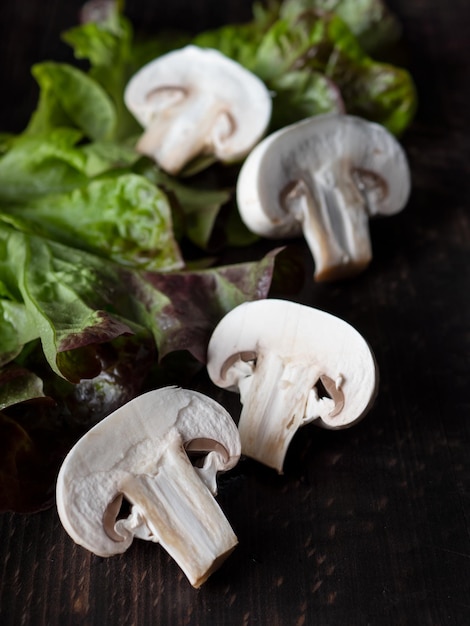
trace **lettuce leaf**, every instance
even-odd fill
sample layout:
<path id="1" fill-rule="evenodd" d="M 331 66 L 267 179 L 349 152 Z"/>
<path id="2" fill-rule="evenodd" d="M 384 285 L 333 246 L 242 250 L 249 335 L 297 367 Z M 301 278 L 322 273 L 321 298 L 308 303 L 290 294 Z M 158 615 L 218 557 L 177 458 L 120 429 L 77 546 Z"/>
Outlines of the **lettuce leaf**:
<path id="1" fill-rule="evenodd" d="M 18 216 L 26 220 L 51 239 L 127 265 L 158 271 L 165 271 L 182 268 L 183 260 L 178 246 L 174 238 L 170 206 L 166 195 L 144 177 L 131 173 L 113 177 L 106 177 L 95 180 L 84 186 L 64 194 L 44 196 L 25 204 L 9 207 L 9 214 Z"/>
<path id="2" fill-rule="evenodd" d="M 329 13 L 337 15 L 343 20 L 354 35 L 365 52 L 373 54 L 388 48 L 397 42 L 401 34 L 401 27 L 398 20 L 382 0 L 285 0 L 279 4 L 279 17 L 290 19 L 294 18 L 306 11 L 316 11 L 320 13 Z"/>
<path id="3" fill-rule="evenodd" d="M 81 132 L 76 129 L 68 128 L 59 128 L 44 134 L 36 135 L 23 134 L 11 141 L 10 148 L 0 159 L 0 204 L 6 201 L 18 203 L 33 197 L 71 190 L 86 183 L 87 177 L 84 172 L 86 165 L 86 158 L 82 151 L 76 147 L 82 136 Z"/>
<path id="4" fill-rule="evenodd" d="M 396 21 L 381 3 L 375 0 L 363 0 L 357 3 L 347 0 L 328 2 L 324 0 L 287 0 L 283 3 L 271 3 L 265 12 L 258 6 L 254 19 L 247 24 L 224 27 L 198 35 L 193 42 L 198 45 L 216 48 L 259 76 L 273 93 L 273 114 L 271 131 L 309 116 L 327 112 L 349 112 L 382 124 L 398 136 L 409 126 L 415 114 L 417 97 L 413 80 L 407 71 L 387 63 L 376 61 L 368 54 L 354 34 L 370 32 L 377 35 L 377 44 L 391 41 L 394 37 Z M 384 26 L 384 35 L 380 34 L 377 23 Z"/>
<path id="5" fill-rule="evenodd" d="M 0 344 L 1 348 L 0 357 L 0 367 L 12 361 L 22 350 L 25 344 L 39 337 L 38 331 L 33 320 L 24 304 L 4 297 L 0 297 Z M 1 386 L 0 388 L 0 397 L 1 395 Z"/>
<path id="6" fill-rule="evenodd" d="M 244 301 L 267 298 L 273 275 L 275 258 L 277 250 L 257 262 L 248 262 L 191 272 L 155 273 L 148 272 L 133 276 L 132 289 L 135 293 L 137 306 L 136 315 L 140 323 L 152 329 L 157 344 L 160 360 L 171 352 L 186 350 L 200 362 L 205 363 L 207 343 L 215 326 L 226 313 Z"/>
<path id="7" fill-rule="evenodd" d="M 134 37 L 132 26 L 128 19 L 122 14 L 118 3 L 109 3 L 105 15 L 97 20 L 88 20 L 81 24 L 68 30 L 62 34 L 62 39 L 71 46 L 77 59 L 87 61 L 89 65 L 88 76 L 101 86 L 111 99 L 115 107 L 116 123 L 113 137 L 118 140 L 139 135 L 141 128 L 125 106 L 122 97 L 127 82 L 136 71 L 146 63 L 171 49 L 183 46 L 190 38 L 186 35 L 172 33 L 170 37 L 160 34 L 158 38 L 138 42 Z"/>
<path id="8" fill-rule="evenodd" d="M 0 225 L 0 275 L 8 275 L 16 279 L 15 289 L 41 339 L 45 355 L 53 372 L 74 382 L 97 375 L 100 365 L 92 348 L 93 344 L 109 341 L 121 335 L 133 332 L 129 325 L 107 310 L 113 308 L 117 299 L 123 298 L 122 289 L 111 267 L 99 258 L 42 238 L 20 232 L 5 225 Z M 79 356 L 72 351 L 78 345 L 81 349 Z"/>
<path id="9" fill-rule="evenodd" d="M 40 97 L 38 106 L 26 131 L 29 135 L 43 134 L 55 128 L 65 126 L 79 129 L 89 140 L 102 140 L 112 138 L 115 134 L 117 122 L 117 116 L 114 104 L 101 85 L 85 72 L 68 64 L 51 62 L 46 62 L 33 66 L 32 72 L 40 87 Z"/>
<path id="10" fill-rule="evenodd" d="M 114 138 L 119 139 L 138 133 L 140 129 L 137 123 L 124 104 L 122 96 L 126 84 L 139 62 L 137 58 L 132 63 L 132 29 L 128 21 L 116 12 L 111 12 L 108 19 L 100 22 L 88 22 L 70 29 L 62 34 L 62 39 L 73 48 L 76 59 L 87 60 L 91 66 L 87 75 L 102 87 L 114 104 L 115 116 Z"/>
<path id="11" fill-rule="evenodd" d="M 0 369 L 0 412 L 9 407 L 34 399 L 46 397 L 43 390 L 43 382 L 39 376 L 24 368 L 14 365 Z"/>
<path id="12" fill-rule="evenodd" d="M 199 183 L 192 180 L 184 182 L 174 177 L 169 175 L 146 159 L 142 159 L 142 166 L 137 170 L 155 185 L 162 189 L 174 199 L 177 205 L 174 209 L 180 233 L 179 238 L 185 237 L 202 250 L 207 250 L 214 228 L 215 223 L 223 206 L 230 201 L 234 194 L 234 184 L 229 188 L 215 186 L 212 180 L 212 189 L 209 183 Z"/>
<path id="13" fill-rule="evenodd" d="M 271 83 L 271 87 L 275 94 L 273 111 L 271 123 L 271 128 L 281 128 L 313 115 L 318 115 L 324 113 L 344 113 L 346 109 L 341 92 L 335 82 L 320 72 L 315 71 L 293 70 L 273 79 Z"/>
<path id="14" fill-rule="evenodd" d="M 320 17 L 314 13 L 304 13 L 293 22 L 279 19 L 266 34 L 258 50 L 254 71 L 266 80 L 268 86 L 278 74 L 286 76 L 290 71 L 313 72 L 320 73 L 337 86 L 344 102 L 346 112 L 361 116 L 384 125 L 390 132 L 399 135 L 407 128 L 413 118 L 416 107 L 416 92 L 412 79 L 407 71 L 387 64 L 374 61 L 364 52 L 347 26 L 339 17 L 330 14 Z"/>

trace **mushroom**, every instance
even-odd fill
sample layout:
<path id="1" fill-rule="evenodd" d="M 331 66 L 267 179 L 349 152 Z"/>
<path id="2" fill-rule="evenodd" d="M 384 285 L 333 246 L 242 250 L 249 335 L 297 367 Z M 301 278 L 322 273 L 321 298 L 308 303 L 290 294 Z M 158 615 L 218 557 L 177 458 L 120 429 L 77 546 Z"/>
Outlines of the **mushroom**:
<path id="1" fill-rule="evenodd" d="M 127 107 L 146 130 L 136 146 L 138 151 L 152 158 L 168 173 L 177 174 L 198 155 L 212 155 L 224 162 L 238 161 L 246 155 L 264 134 L 270 120 L 272 106 L 270 93 L 260 79 L 237 63 L 215 50 L 190 45 L 164 55 L 147 64 L 134 75 L 126 87 L 124 97 Z"/>
<path id="2" fill-rule="evenodd" d="M 216 490 L 216 472 L 231 469 L 240 457 L 240 441 L 236 425 L 223 407 L 213 400 L 197 392 L 173 387 L 167 387 L 143 394 L 115 411 L 85 434 L 67 455 L 58 475 L 57 488 L 57 508 L 62 524 L 74 541 L 99 556 L 106 557 L 125 552 L 135 537 L 160 543 L 182 569 L 193 586 L 198 588 L 219 567 L 237 545 L 237 538 L 214 497 Z M 193 466 L 187 454 L 200 456 L 207 452 L 200 467 Z M 130 503 L 130 514 L 123 514 L 123 501 Z"/>
<path id="3" fill-rule="evenodd" d="M 268 238 L 291 238 L 303 234 L 314 258 L 316 281 L 334 280 L 358 273 L 368 265 L 372 257 L 368 218 L 379 214 L 390 215 L 398 212 L 406 205 L 410 191 L 410 172 L 405 154 L 399 143 L 383 126 L 351 115 L 327 114 L 306 119 L 273 133 L 258 144 L 243 163 L 237 185 L 237 201 L 241 218 L 252 232 Z"/>
<path id="4" fill-rule="evenodd" d="M 311 307 L 284 300 L 270 299 L 244 303 L 231 310 L 216 326 L 208 344 L 207 369 L 211 380 L 220 387 L 239 392 L 242 405 L 238 426 L 240 433 L 242 453 L 282 473 L 287 449 L 298 428 L 315 420 L 318 425 L 330 429 L 340 429 L 350 426 L 364 416 L 371 407 L 376 395 L 378 374 L 375 359 L 365 339 L 348 323 L 330 314 Z"/>

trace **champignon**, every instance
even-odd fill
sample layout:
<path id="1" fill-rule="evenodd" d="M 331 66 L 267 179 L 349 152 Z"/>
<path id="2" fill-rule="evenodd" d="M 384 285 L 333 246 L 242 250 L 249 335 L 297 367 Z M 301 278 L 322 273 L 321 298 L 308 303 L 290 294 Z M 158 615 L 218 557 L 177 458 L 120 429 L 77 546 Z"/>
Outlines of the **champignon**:
<path id="1" fill-rule="evenodd" d="M 68 454 L 59 472 L 57 484 L 57 507 L 62 524 L 74 541 L 97 555 L 105 557 L 125 552 L 135 537 L 160 543 L 182 569 L 193 586 L 198 587 L 220 566 L 237 544 L 237 538 L 213 495 L 216 491 L 216 472 L 231 469 L 240 457 L 240 441 L 236 425 L 223 407 L 213 400 L 197 392 L 173 387 L 167 387 L 143 394 L 114 412 L 84 435 Z M 193 466 L 188 455 L 207 453 L 200 467 Z M 121 517 L 119 513 L 124 499 L 131 505 L 130 514 Z"/>
<path id="2" fill-rule="evenodd" d="M 270 94 L 262 81 L 239 64 L 215 50 L 190 45 L 160 57 L 141 68 L 132 78 L 126 87 L 124 97 L 127 107 L 146 130 L 137 145 L 137 150 L 155 160 L 161 168 L 172 174 L 178 173 L 197 156 L 211 154 L 221 161 L 230 162 L 243 158 L 262 137 L 270 120 L 272 104 Z"/>
<path id="3" fill-rule="evenodd" d="M 284 300 L 268 299 L 243 303 L 231 311 L 216 326 L 208 344 L 207 368 L 210 378 L 216 385 L 240 393 L 242 408 L 238 425 L 243 453 L 282 473 L 286 453 L 293 436 L 299 427 L 315 420 L 318 425 L 332 429 L 344 428 L 358 421 L 370 409 L 376 394 L 378 373 L 374 356 L 364 338 L 348 323 L 332 315 L 314 308 Z"/>
<path id="4" fill-rule="evenodd" d="M 410 191 L 410 173 L 405 153 L 397 140 L 382 126 L 354 116 L 326 114 L 310 118 L 284 128 L 267 137 L 256 146 L 242 166 L 237 185 L 237 201 L 241 218 L 251 231 L 268 238 L 291 238 L 303 234 L 314 258 L 316 281 L 334 280 L 358 273 L 368 265 L 372 257 L 368 218 L 379 214 L 390 215 L 399 211 L 406 205 Z"/>

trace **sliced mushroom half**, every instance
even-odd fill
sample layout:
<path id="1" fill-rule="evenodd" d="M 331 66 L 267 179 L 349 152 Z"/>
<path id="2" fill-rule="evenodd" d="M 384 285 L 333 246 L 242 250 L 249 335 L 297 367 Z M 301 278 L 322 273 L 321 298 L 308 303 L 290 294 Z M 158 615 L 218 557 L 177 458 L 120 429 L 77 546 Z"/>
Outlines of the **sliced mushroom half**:
<path id="1" fill-rule="evenodd" d="M 135 537 L 160 543 L 180 566 L 193 586 L 198 587 L 219 567 L 236 546 L 237 538 L 215 499 L 217 472 L 233 468 L 240 455 L 240 442 L 237 428 L 229 414 L 216 401 L 194 391 L 168 387 L 143 394 L 117 410 L 85 434 L 68 454 L 60 470 L 57 483 L 57 507 L 63 526 L 75 542 L 100 556 L 106 557 L 125 552 Z M 196 468 L 189 457 L 195 454 L 204 456 Z M 123 500 L 129 504 L 130 510 L 120 513 Z"/>
<path id="2" fill-rule="evenodd" d="M 236 161 L 244 157 L 264 134 L 270 120 L 272 107 L 270 94 L 263 82 L 239 64 L 213 49 L 205 49 L 190 45 L 162 56 L 143 67 L 133 76 L 126 88 L 124 96 L 127 107 L 146 130 L 137 144 L 137 150 L 154 159 L 163 169 L 172 174 L 177 174 L 192 160 L 201 155 L 213 155 L 216 159 L 226 162 Z"/>
<path id="3" fill-rule="evenodd" d="M 213 332 L 208 348 L 207 371 L 215 385 L 240 393 L 242 408 L 238 425 L 243 453 L 282 473 L 285 456 L 291 440 L 298 428 L 312 421 L 325 428 L 336 429 L 348 427 L 364 416 L 371 407 L 377 392 L 378 374 L 375 359 L 365 339 L 348 323 L 328 313 L 289 301 L 269 299 L 245 303 L 235 308 L 223 318 Z"/>
<path id="4" fill-rule="evenodd" d="M 316 281 L 324 281 L 339 279 L 362 271 L 371 262 L 372 252 L 368 221 L 370 216 L 395 214 L 406 206 L 410 191 L 410 173 L 405 153 L 398 141 L 382 126 L 351 115 L 322 115 L 307 119 L 283 129 L 267 137 L 256 146 L 243 164 L 237 186 L 237 199 L 240 215 L 249 229 L 262 236 L 270 238 L 291 238 L 303 234 L 314 258 Z"/>

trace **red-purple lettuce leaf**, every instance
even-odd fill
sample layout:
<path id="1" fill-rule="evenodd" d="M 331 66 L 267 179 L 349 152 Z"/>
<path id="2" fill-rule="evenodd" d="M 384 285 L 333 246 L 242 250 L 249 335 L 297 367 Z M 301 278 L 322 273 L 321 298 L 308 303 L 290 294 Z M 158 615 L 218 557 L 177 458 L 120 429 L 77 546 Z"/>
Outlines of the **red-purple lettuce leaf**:
<path id="1" fill-rule="evenodd" d="M 153 367 L 157 359 L 155 342 L 150 332 L 144 328 L 140 328 L 133 336 L 123 335 L 110 342 L 96 344 L 95 355 L 100 365 L 100 371 L 94 378 L 81 380 L 76 384 L 59 384 L 56 379 L 54 384 L 46 384 L 46 388 L 62 407 L 68 424 L 81 430 L 86 430 L 112 412 L 141 393 L 147 384 Z"/>
<path id="2" fill-rule="evenodd" d="M 255 262 L 247 262 L 198 271 L 163 274 L 146 272 L 132 277 L 132 289 L 140 303 L 137 312 L 139 322 L 153 330 L 160 359 L 174 351 L 186 350 L 201 363 L 205 363 L 208 340 L 215 326 L 222 317 L 232 309 L 243 302 L 267 297 L 273 275 L 276 251 Z"/>

